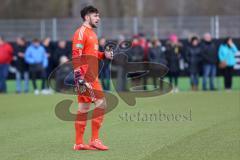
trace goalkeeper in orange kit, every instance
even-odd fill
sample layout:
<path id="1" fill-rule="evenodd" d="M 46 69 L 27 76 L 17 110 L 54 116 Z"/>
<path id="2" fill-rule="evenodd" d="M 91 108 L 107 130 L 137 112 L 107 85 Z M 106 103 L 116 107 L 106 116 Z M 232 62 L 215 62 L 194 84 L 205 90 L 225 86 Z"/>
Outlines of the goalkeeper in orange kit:
<path id="1" fill-rule="evenodd" d="M 77 116 L 75 122 L 75 127 L 76 135 L 75 144 L 73 148 L 75 150 L 92 150 L 96 149 L 101 150 L 108 150 L 108 147 L 102 143 L 102 142 L 99 138 L 99 131 L 103 121 L 104 115 L 106 108 L 106 100 L 102 88 L 98 79 L 98 60 L 106 58 L 109 59 L 113 59 L 113 53 L 110 49 L 103 52 L 99 52 L 98 47 L 98 39 L 96 34 L 93 29 L 98 27 L 100 19 L 98 10 L 92 6 L 87 6 L 81 10 L 81 16 L 84 22 L 76 31 L 73 38 L 72 49 L 72 55 L 74 71 L 74 77 L 75 85 L 77 89 L 78 97 L 78 102 L 79 106 Z M 92 128 L 92 133 L 89 145 L 83 142 L 83 137 L 87 121 L 87 115 L 90 108 L 91 103 L 95 103 L 95 108 L 94 108 L 91 122 Z"/>

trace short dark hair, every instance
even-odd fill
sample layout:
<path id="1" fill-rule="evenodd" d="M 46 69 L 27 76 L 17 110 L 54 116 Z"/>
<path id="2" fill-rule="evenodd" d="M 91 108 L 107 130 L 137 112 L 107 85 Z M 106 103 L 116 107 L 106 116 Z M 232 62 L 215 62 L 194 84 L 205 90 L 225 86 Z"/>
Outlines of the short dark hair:
<path id="1" fill-rule="evenodd" d="M 34 43 L 40 43 L 40 40 L 37 38 L 35 38 L 31 41 Z"/>
<path id="2" fill-rule="evenodd" d="M 93 13 L 99 13 L 98 9 L 90 5 L 91 6 L 87 6 L 83 8 L 80 12 L 82 19 L 85 20 L 85 16 L 88 14 Z"/>
<path id="3" fill-rule="evenodd" d="M 199 39 L 197 36 L 193 36 L 191 39 L 191 43 L 194 43 L 192 42 L 196 40 L 199 41 Z"/>

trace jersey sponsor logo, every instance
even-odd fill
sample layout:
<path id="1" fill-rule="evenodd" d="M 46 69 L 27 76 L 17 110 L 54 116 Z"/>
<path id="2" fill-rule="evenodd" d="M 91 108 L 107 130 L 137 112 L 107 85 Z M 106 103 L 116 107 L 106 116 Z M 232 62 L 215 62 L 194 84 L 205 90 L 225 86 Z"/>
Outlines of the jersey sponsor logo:
<path id="1" fill-rule="evenodd" d="M 78 48 L 83 49 L 83 45 L 81 44 L 76 44 L 76 48 Z"/>

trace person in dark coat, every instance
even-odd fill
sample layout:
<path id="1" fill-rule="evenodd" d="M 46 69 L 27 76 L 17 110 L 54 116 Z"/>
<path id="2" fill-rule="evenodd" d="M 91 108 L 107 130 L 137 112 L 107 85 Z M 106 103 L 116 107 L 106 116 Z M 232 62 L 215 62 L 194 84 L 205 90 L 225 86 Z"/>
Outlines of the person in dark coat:
<path id="1" fill-rule="evenodd" d="M 143 61 L 146 62 L 150 61 L 149 60 L 148 57 L 150 44 L 151 44 L 147 39 L 145 34 L 143 33 L 140 33 L 134 37 L 137 38 L 138 38 L 138 42 L 141 47 L 142 47 L 144 55 Z M 143 89 L 146 90 L 147 90 L 147 82 L 148 78 L 149 77 L 145 76 L 143 78 Z"/>
<path id="2" fill-rule="evenodd" d="M 57 45 L 57 47 L 55 51 L 54 50 L 53 58 L 54 66 L 55 66 L 57 67 L 60 63 L 60 58 L 64 56 L 68 58 L 69 60 L 70 58 L 68 55 L 68 50 L 67 46 L 66 41 L 62 40 L 60 40 Z"/>
<path id="3" fill-rule="evenodd" d="M 140 42 L 138 38 L 136 37 L 134 37 L 132 43 L 132 47 L 127 52 L 128 58 L 128 62 L 143 62 L 144 60 L 144 50 L 140 44 L 139 42 Z M 142 78 L 137 76 L 139 76 L 143 73 L 135 72 L 128 75 L 133 78 L 132 79 L 133 86 L 141 86 L 141 79 Z M 139 77 L 138 78 L 137 78 L 135 77 Z M 145 82 L 144 85 L 145 87 Z"/>
<path id="4" fill-rule="evenodd" d="M 182 45 L 179 41 L 177 36 L 176 35 L 172 35 L 169 37 L 169 41 L 167 42 L 166 53 L 167 60 L 168 64 L 169 72 L 168 71 L 169 79 L 170 83 L 173 84 L 173 79 L 174 81 L 174 92 L 178 92 L 178 80 L 180 69 L 180 64 L 179 64 L 181 56 L 182 56 Z"/>
<path id="5" fill-rule="evenodd" d="M 191 38 L 191 42 L 189 46 L 187 48 L 186 56 L 186 60 L 189 66 L 190 78 L 190 80 L 193 92 L 198 90 L 199 78 L 200 70 L 200 66 L 202 55 L 202 49 L 200 43 L 200 41 L 198 37 L 195 36 Z"/>
<path id="6" fill-rule="evenodd" d="M 215 90 L 214 81 L 214 80 L 216 76 L 216 67 L 218 56 L 217 51 L 217 47 L 213 41 L 211 35 L 212 34 L 207 33 L 205 34 L 204 35 L 204 39 L 202 45 L 202 54 L 203 72 L 203 83 L 202 81 L 203 90 L 207 90 L 207 80 L 209 77 L 209 86 L 210 90 Z"/>
<path id="7" fill-rule="evenodd" d="M 156 39 L 153 39 L 152 43 L 152 47 L 149 48 L 149 52 L 148 57 L 149 62 L 161 64 L 165 66 L 167 65 L 166 55 L 165 54 L 166 48 L 161 44 L 160 40 Z M 161 77 L 160 76 L 156 77 L 156 76 L 151 77 L 153 78 L 153 83 L 155 88 L 157 88 L 157 78 Z M 164 84 L 160 83 L 160 87 L 162 90 L 162 85 Z M 156 72 L 158 72 L 157 70 Z M 160 75 L 160 72 L 159 73 Z"/>
<path id="8" fill-rule="evenodd" d="M 139 40 L 136 38 L 134 38 L 132 42 L 132 48 L 127 52 L 128 54 L 128 58 L 129 62 L 143 62 L 144 58 L 144 50 L 140 45 Z"/>
<path id="9" fill-rule="evenodd" d="M 48 37 L 44 39 L 42 43 L 42 45 L 46 51 L 47 53 L 48 63 L 48 67 L 47 65 L 46 71 L 47 77 L 48 77 L 54 68 L 53 63 L 53 53 L 54 49 L 53 48 L 53 44 L 51 43 L 51 39 L 52 38 Z"/>
<path id="10" fill-rule="evenodd" d="M 56 74 L 55 78 L 56 82 L 56 88 L 55 88 L 57 92 L 62 92 L 64 93 L 68 91 L 71 91 L 72 87 L 71 81 L 74 81 L 72 76 L 72 78 L 70 78 L 69 73 L 73 72 L 72 71 L 72 66 L 69 62 L 69 59 L 65 56 L 61 56 L 59 60 L 59 65 L 61 65 L 60 69 L 59 67 L 58 69 L 55 74 Z"/>
<path id="11" fill-rule="evenodd" d="M 29 90 L 29 70 L 28 65 L 25 61 L 24 59 L 24 55 L 26 50 L 27 45 L 25 39 L 22 37 L 17 37 L 16 42 L 16 44 L 14 48 L 14 52 L 16 72 L 15 77 L 16 75 L 16 93 L 21 93 L 22 91 L 21 83 L 22 77 L 24 80 L 24 91 L 26 94 Z"/>
<path id="12" fill-rule="evenodd" d="M 107 91 L 110 90 L 110 60 L 106 59 L 103 60 L 99 62 L 100 68 L 99 66 L 100 72 L 100 74 L 99 74 L 103 88 L 103 89 Z M 106 39 L 102 37 L 99 41 L 99 51 L 104 52 L 104 47 L 106 43 Z"/>

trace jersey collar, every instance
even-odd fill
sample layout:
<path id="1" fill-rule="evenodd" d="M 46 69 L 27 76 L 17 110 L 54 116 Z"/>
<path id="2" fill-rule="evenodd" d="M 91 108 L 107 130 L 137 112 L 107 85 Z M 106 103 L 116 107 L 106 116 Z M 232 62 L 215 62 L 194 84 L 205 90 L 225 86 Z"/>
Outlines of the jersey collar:
<path id="1" fill-rule="evenodd" d="M 84 22 L 83 25 L 84 26 L 87 28 L 92 29 L 92 27 L 88 25 L 87 26 Z"/>

